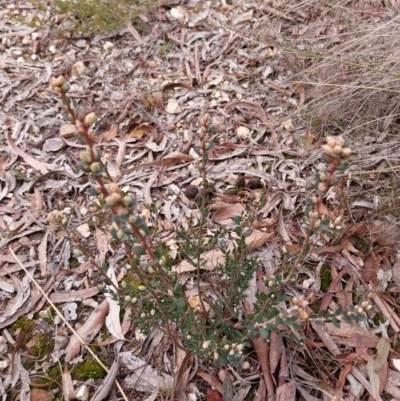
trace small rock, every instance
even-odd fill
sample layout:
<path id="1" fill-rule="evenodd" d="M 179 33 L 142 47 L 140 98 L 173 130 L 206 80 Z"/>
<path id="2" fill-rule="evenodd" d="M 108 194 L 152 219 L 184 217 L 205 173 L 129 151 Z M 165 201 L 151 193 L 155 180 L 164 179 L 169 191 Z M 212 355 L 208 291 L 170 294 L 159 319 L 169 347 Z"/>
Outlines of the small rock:
<path id="1" fill-rule="evenodd" d="M 292 119 L 290 119 L 286 120 L 282 125 L 282 127 L 285 131 L 289 131 L 293 130 L 294 126 L 293 125 Z"/>
<path id="2" fill-rule="evenodd" d="M 89 395 L 87 386 L 86 385 L 82 385 L 77 389 L 76 394 L 76 398 L 81 401 L 84 401 L 88 399 L 88 395 Z"/>
<path id="3" fill-rule="evenodd" d="M 64 147 L 65 145 L 64 141 L 60 138 L 50 138 L 46 140 L 43 146 L 43 151 L 48 152 L 54 152 L 58 151 Z"/>
<path id="4" fill-rule="evenodd" d="M 253 17 L 253 11 L 252 9 L 242 14 L 242 21 L 247 21 L 252 19 Z"/>
<path id="5" fill-rule="evenodd" d="M 170 13 L 172 18 L 179 20 L 181 20 L 185 18 L 185 13 L 182 7 L 180 6 L 175 7 L 171 8 Z"/>
<path id="6" fill-rule="evenodd" d="M 91 234 L 89 226 L 87 223 L 86 223 L 77 227 L 77 230 L 82 237 L 86 238 L 90 237 Z"/>
<path id="7" fill-rule="evenodd" d="M 54 317 L 53 322 L 56 327 L 57 325 L 61 324 L 62 320 L 61 318 L 57 313 Z"/>
<path id="8" fill-rule="evenodd" d="M 58 346 L 58 348 L 62 348 L 68 345 L 69 341 L 69 338 L 65 336 L 62 336 L 58 335 L 60 336 L 55 336 L 55 342 Z"/>
<path id="9" fill-rule="evenodd" d="M 81 39 L 76 42 L 76 46 L 80 48 L 85 48 L 87 45 L 87 41 L 83 39 Z"/>
<path id="10" fill-rule="evenodd" d="M 74 137 L 77 135 L 77 130 L 75 124 L 66 124 L 60 127 L 60 135 L 65 138 L 69 138 Z"/>
<path id="11" fill-rule="evenodd" d="M 194 179 L 190 182 L 190 184 L 195 186 L 197 187 L 201 186 L 203 182 L 203 178 L 202 177 L 198 177 Z"/>
<path id="12" fill-rule="evenodd" d="M 106 41 L 103 46 L 103 49 L 106 51 L 110 51 L 114 48 L 114 44 L 112 42 Z"/>
<path id="13" fill-rule="evenodd" d="M 171 114 L 179 114 L 181 111 L 181 109 L 177 100 L 173 98 L 170 98 L 165 108 L 168 113 Z"/>
<path id="14" fill-rule="evenodd" d="M 56 47 L 54 46 L 56 45 L 52 45 L 49 47 L 49 51 L 52 53 L 56 53 L 57 51 Z"/>
<path id="15" fill-rule="evenodd" d="M 249 139 L 251 135 L 251 133 L 250 129 L 244 126 L 241 126 L 237 128 L 237 134 L 240 139 L 245 140 Z"/>
<path id="16" fill-rule="evenodd" d="M 72 75 L 76 76 L 80 76 L 84 74 L 87 70 L 86 66 L 85 65 L 82 61 L 78 61 L 72 66 L 71 73 Z"/>

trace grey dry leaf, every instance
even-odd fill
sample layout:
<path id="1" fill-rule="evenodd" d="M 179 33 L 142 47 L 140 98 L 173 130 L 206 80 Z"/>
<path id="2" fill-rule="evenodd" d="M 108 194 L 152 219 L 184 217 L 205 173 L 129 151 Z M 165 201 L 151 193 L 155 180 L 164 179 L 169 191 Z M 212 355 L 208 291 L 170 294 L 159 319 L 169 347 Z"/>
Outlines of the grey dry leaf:
<path id="1" fill-rule="evenodd" d="M 18 283 L 17 289 L 18 287 L 17 293 L 13 299 L 9 301 L 5 307 L 0 314 L 0 323 L 5 322 L 7 318 L 15 316 L 20 308 L 26 301 L 29 297 L 31 292 L 30 289 L 30 281 L 27 275 Z"/>
<path id="2" fill-rule="evenodd" d="M 43 151 L 48 152 L 56 152 L 60 150 L 65 146 L 65 142 L 60 138 L 50 138 L 46 140 L 43 146 Z"/>
<path id="3" fill-rule="evenodd" d="M 114 361 L 108 372 L 106 377 L 103 381 L 102 385 L 98 388 L 92 397 L 91 401 L 101 401 L 106 398 L 109 394 L 113 385 L 114 385 L 114 381 L 118 373 L 119 368 L 121 361 L 121 356 L 118 355 L 116 359 Z"/>
<path id="4" fill-rule="evenodd" d="M 113 299 L 111 294 L 116 292 L 115 288 L 111 285 L 107 285 L 106 299 L 109 304 L 109 312 L 106 318 L 106 326 L 111 335 L 115 338 L 124 339 L 124 333 L 123 335 L 120 319 L 120 311 L 121 307 L 117 299 Z M 112 283 L 116 286 L 118 286 L 118 284 L 113 266 L 110 264 L 107 271 L 107 275 Z"/>
<path id="5" fill-rule="evenodd" d="M 121 177 L 122 177 L 121 172 L 119 168 L 114 162 L 108 161 L 107 164 L 107 169 L 113 181 L 114 182 L 116 183 L 120 181 Z"/>
<path id="6" fill-rule="evenodd" d="M 21 157 L 26 163 L 36 170 L 40 171 L 43 175 L 48 173 L 48 171 L 45 165 L 25 152 L 20 149 L 16 144 L 12 138 L 10 133 L 8 133 L 7 137 L 9 144 L 13 151 L 16 155 Z"/>
<path id="7" fill-rule="evenodd" d="M 125 365 L 127 369 L 133 373 L 129 374 L 125 379 L 125 383 L 128 388 L 134 389 L 137 391 L 152 392 L 150 393 L 158 392 L 161 388 L 167 389 L 172 387 L 174 379 L 169 375 L 165 374 L 159 375 L 156 369 L 154 369 L 145 361 L 137 357 L 130 352 L 121 352 L 121 363 Z"/>

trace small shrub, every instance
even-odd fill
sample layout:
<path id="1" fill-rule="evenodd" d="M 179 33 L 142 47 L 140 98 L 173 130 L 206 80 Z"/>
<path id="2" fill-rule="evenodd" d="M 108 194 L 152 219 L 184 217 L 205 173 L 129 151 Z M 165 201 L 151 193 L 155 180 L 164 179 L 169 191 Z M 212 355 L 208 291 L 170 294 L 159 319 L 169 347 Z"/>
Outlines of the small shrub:
<path id="1" fill-rule="evenodd" d="M 202 195 L 198 200 L 200 217 L 196 226 L 190 221 L 187 230 L 179 229 L 178 234 L 184 244 L 182 251 L 195 268 L 191 279 L 197 289 L 195 297 L 188 298 L 173 269 L 172 261 L 165 255 L 163 247 L 155 244 L 144 218 L 136 214 L 135 209 L 137 202 L 134 197 L 123 192 L 119 185 L 113 183 L 102 158 L 100 149 L 95 146 L 94 134 L 91 128 L 97 118 L 93 112 L 85 115 L 76 110 L 67 95 L 70 85 L 62 76 L 52 81 L 53 88 L 59 93 L 71 119 L 76 124 L 78 139 L 86 145 L 86 149 L 80 153 L 79 169 L 88 174 L 95 185 L 89 189 L 90 196 L 101 196 L 104 209 L 109 210 L 116 227 L 111 232 L 114 239 L 124 246 L 131 276 L 123 281 L 120 288 L 110 291 L 111 283 L 106 274 L 109 265 L 98 266 L 91 254 L 75 239 L 74 255 L 90 260 L 104 278 L 102 288 L 118 300 L 124 308 L 130 308 L 133 312 L 136 325 L 144 332 L 155 326 L 167 333 L 177 346 L 204 358 L 212 358 L 215 364 L 232 364 L 236 367 L 250 341 L 260 336 L 267 340 L 272 330 L 284 330 L 290 327 L 300 329 L 304 321 L 312 319 L 321 324 L 328 320 L 339 326 L 341 320 L 349 321 L 365 319 L 364 312 L 372 307 L 367 300 L 360 301 L 360 305 L 350 307 L 348 311 L 338 310 L 334 313 L 309 313 L 309 298 L 288 296 L 285 288 L 295 280 L 295 275 L 306 263 L 312 252 L 324 243 L 340 239 L 344 229 L 343 216 L 334 211 L 330 211 L 325 200 L 328 191 L 338 183 L 337 173 L 349 168 L 348 159 L 351 152 L 348 142 L 340 137 L 328 137 L 323 148 L 323 158 L 326 167 L 315 175 L 315 194 L 306 199 L 304 231 L 305 235 L 299 241 L 299 249 L 285 265 L 281 275 L 264 279 L 264 289 L 256 292 L 257 302 L 247 311 L 242 311 L 242 303 L 250 281 L 257 270 L 262 270 L 260 259 L 249 255 L 246 239 L 251 233 L 251 223 L 255 215 L 256 202 L 247 206 L 247 213 L 236 219 L 234 232 L 237 239 L 233 246 L 227 246 L 225 229 L 221 228 L 206 240 L 203 236 L 208 220 L 208 210 L 205 206 L 209 183 L 207 179 L 208 152 L 214 145 L 208 141 L 212 123 L 207 115 L 201 119 L 195 152 L 199 155 L 199 171 L 202 178 Z M 208 291 L 201 286 L 202 267 L 208 262 L 203 255 L 207 250 L 217 248 L 222 252 L 225 261 L 216 267 L 216 276 L 224 283 L 218 291 Z M 67 227 L 74 241 L 73 227 Z"/>

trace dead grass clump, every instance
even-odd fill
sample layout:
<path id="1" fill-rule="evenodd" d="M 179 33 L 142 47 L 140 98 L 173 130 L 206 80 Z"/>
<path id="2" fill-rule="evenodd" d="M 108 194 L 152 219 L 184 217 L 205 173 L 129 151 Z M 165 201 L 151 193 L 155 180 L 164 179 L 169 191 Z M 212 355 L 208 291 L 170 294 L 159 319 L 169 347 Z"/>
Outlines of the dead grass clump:
<path id="1" fill-rule="evenodd" d="M 325 33 L 325 45 L 319 40 L 310 38 L 312 45 L 302 55 L 311 65 L 296 77 L 305 86 L 306 106 L 302 112 L 308 117 L 314 129 L 322 133 L 328 131 L 332 134 L 350 134 L 358 139 L 362 136 L 379 137 L 382 133 L 389 134 L 397 130 L 399 111 L 398 97 L 400 92 L 400 65 L 398 61 L 400 54 L 400 17 L 394 4 L 373 1 L 359 2 L 340 1 L 331 6 L 326 4 L 325 21 L 330 24 Z"/>

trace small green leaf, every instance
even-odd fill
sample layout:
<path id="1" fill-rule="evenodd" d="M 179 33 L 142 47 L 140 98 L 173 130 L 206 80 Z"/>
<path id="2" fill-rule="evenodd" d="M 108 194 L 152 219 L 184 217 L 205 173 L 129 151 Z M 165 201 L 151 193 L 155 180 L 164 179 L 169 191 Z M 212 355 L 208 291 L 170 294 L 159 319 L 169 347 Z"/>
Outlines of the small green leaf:
<path id="1" fill-rule="evenodd" d="M 99 191 L 98 193 L 95 188 L 91 187 L 89 187 L 88 190 L 89 195 L 94 196 L 95 196 L 99 195 Z"/>
<path id="2" fill-rule="evenodd" d="M 269 337 L 269 331 L 267 329 L 263 328 L 260 331 L 260 333 L 263 339 L 268 339 Z"/>

